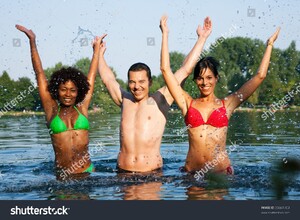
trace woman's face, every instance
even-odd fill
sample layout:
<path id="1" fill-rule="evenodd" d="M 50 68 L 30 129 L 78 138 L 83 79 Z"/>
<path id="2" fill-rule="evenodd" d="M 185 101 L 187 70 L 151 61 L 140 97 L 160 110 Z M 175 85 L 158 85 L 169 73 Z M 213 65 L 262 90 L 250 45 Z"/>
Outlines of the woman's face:
<path id="1" fill-rule="evenodd" d="M 58 98 L 60 103 L 66 106 L 71 106 L 75 105 L 77 96 L 78 94 L 78 90 L 77 88 L 73 82 L 69 80 L 69 81 L 60 84 L 58 90 L 58 94 L 59 92 Z"/>
<path id="2" fill-rule="evenodd" d="M 206 97 L 207 96 L 214 93 L 214 90 L 217 82 L 217 78 L 209 68 L 207 68 L 203 70 L 201 74 L 195 79 L 195 83 L 196 83 L 200 91 L 201 95 L 202 96 Z"/>

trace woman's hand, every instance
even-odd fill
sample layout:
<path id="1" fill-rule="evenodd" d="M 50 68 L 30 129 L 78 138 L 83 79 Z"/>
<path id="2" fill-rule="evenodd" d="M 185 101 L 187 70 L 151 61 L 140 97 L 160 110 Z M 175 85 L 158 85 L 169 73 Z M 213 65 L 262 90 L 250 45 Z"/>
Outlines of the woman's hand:
<path id="1" fill-rule="evenodd" d="M 29 39 L 31 40 L 35 40 L 36 37 L 33 31 L 31 30 L 29 30 L 25 27 L 17 24 L 17 25 L 14 26 L 20 31 L 26 34 Z"/>
<path id="2" fill-rule="evenodd" d="M 267 47 L 269 45 L 273 46 L 273 44 L 276 40 L 278 36 L 280 31 L 280 27 L 278 27 L 276 31 L 267 41 Z"/>
<path id="3" fill-rule="evenodd" d="M 168 18 L 165 14 L 163 17 L 162 15 L 160 22 L 160 26 L 159 26 L 163 34 L 164 33 L 168 33 L 169 31 L 167 25 L 167 18 Z"/>
<path id="4" fill-rule="evenodd" d="M 103 44 L 103 40 L 107 35 L 108 34 L 103 34 L 101 37 L 97 36 L 95 37 L 92 44 L 94 52 L 97 48 L 98 49 L 101 48 L 102 42 Z"/>
<path id="5" fill-rule="evenodd" d="M 201 37 L 208 38 L 209 34 L 210 35 L 212 31 L 212 22 L 210 18 L 208 17 L 206 17 L 204 21 L 203 28 L 199 25 L 196 32 L 197 32 L 198 37 Z"/>

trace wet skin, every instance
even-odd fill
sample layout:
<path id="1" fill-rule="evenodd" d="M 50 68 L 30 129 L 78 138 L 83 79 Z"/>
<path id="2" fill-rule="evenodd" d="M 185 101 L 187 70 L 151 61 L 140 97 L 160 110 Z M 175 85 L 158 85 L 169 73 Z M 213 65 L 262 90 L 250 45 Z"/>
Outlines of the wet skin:
<path id="1" fill-rule="evenodd" d="M 120 130 L 120 139 L 121 145 L 120 152 L 118 156 L 118 166 L 124 170 L 142 172 L 153 170 L 162 167 L 162 158 L 160 152 L 160 146 L 163 133 L 166 122 L 165 118 L 159 109 L 155 101 L 148 94 L 151 83 L 148 79 L 146 70 L 130 72 L 129 77 L 129 82 L 128 84 L 131 94 L 127 94 L 123 99 L 122 108 L 122 116 Z"/>
<path id="2" fill-rule="evenodd" d="M 54 99 L 48 88 L 48 81 L 43 68 L 41 59 L 39 55 L 36 43 L 36 36 L 34 32 L 21 25 L 16 25 L 16 28 L 27 36 L 29 40 L 31 57 L 33 67 L 36 77 L 39 93 L 46 118 L 48 128 L 55 117 L 58 113 L 59 104 L 60 106 L 59 118 L 65 123 L 68 130 L 57 134 L 51 134 L 52 143 L 55 153 L 55 164 L 58 171 L 70 171 L 65 175 L 80 173 L 84 171 L 91 163 L 88 151 L 88 145 L 89 139 L 87 130 L 73 130 L 76 121 L 79 115 L 77 111 L 74 108 L 78 94 L 78 89 L 74 83 L 70 80 L 59 85 L 58 92 L 58 100 Z M 93 50 L 93 54 L 87 76 L 82 78 L 82 80 L 87 80 L 89 87 L 84 99 L 81 103 L 78 103 L 78 111 L 86 117 L 88 116 L 88 108 L 93 94 L 95 78 L 97 73 L 100 45 L 106 35 L 102 35 L 101 37 L 96 36 L 92 44 Z M 73 74 L 80 74 L 77 72 L 73 72 Z"/>
<path id="3" fill-rule="evenodd" d="M 199 168 L 204 168 L 207 164 L 211 167 L 209 171 L 224 172 L 226 171 L 226 168 L 230 166 L 230 161 L 227 154 L 226 149 L 226 143 L 227 131 L 228 127 L 223 127 L 219 128 L 204 124 L 198 127 L 188 129 L 189 144 L 190 143 L 185 165 L 185 169 L 188 171 L 192 171 L 199 170 Z M 214 90 L 218 79 L 214 75 L 210 69 L 206 69 L 203 74 L 198 77 L 195 82 L 200 92 L 200 98 L 194 100 L 192 107 L 193 107 L 200 111 L 204 121 L 206 122 L 214 110 L 223 106 L 221 100 L 217 98 L 214 94 Z M 227 114 L 228 119 L 230 114 Z M 225 107 L 226 105 L 226 99 L 225 101 Z"/>
<path id="4" fill-rule="evenodd" d="M 77 88 L 72 81 L 67 81 L 64 85 L 62 82 L 59 86 L 59 100 L 61 108 L 59 114 L 59 116 L 66 125 L 69 130 L 56 134 L 51 134 L 52 143 L 55 153 L 56 168 L 65 170 L 69 169 L 73 173 L 80 173 L 89 167 L 91 161 L 88 152 L 88 148 L 89 138 L 87 130 L 73 130 L 76 121 L 79 115 L 77 111 L 74 108 L 74 107 L 78 93 L 77 92 Z M 79 105 L 78 110 L 82 112 Z M 56 116 L 57 112 L 53 117 L 54 118 Z"/>

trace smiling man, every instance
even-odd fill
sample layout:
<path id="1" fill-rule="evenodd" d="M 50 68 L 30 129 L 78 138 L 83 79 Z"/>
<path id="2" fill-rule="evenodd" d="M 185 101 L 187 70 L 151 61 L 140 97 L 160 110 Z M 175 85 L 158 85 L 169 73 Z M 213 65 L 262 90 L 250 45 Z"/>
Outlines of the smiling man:
<path id="1" fill-rule="evenodd" d="M 114 102 L 121 107 L 120 144 L 120 151 L 118 156 L 117 167 L 119 172 L 127 171 L 132 172 L 144 172 L 160 170 L 163 164 L 162 158 L 160 152 L 160 146 L 167 118 L 167 114 L 169 107 L 174 100 L 166 86 L 162 87 L 153 94 L 149 96 L 149 90 L 152 83 L 150 67 L 143 63 L 136 63 L 131 66 L 128 71 L 128 82 L 129 92 L 122 89 L 116 79 L 112 71 L 107 64 L 104 58 L 106 47 L 104 42 L 100 45 L 99 64 L 98 66 L 100 75 Z M 198 39 L 195 45 L 185 60 L 182 67 L 174 74 L 179 84 L 191 73 L 198 60 L 204 44 L 211 30 L 211 23 L 208 18 L 204 21 L 209 24 L 209 29 L 203 29 L 199 26 L 197 30 Z M 161 21 L 161 27 L 162 31 L 167 31 L 166 23 L 166 19 L 164 16 Z"/>
<path id="2" fill-rule="evenodd" d="M 156 170 L 161 168 L 163 164 L 160 152 L 160 145 L 166 122 L 167 113 L 170 105 L 173 101 L 173 99 L 165 86 L 152 95 L 149 95 L 149 90 L 152 83 L 150 67 L 143 63 L 137 63 L 132 65 L 128 71 L 128 82 L 129 92 L 125 91 L 120 87 L 111 71 L 105 63 L 103 56 L 101 56 L 99 64 L 100 64 L 99 71 L 102 79 L 114 101 L 122 110 L 122 115 L 120 129 L 120 151 L 118 157 L 118 163 L 117 165 L 118 171 L 144 172 Z M 181 82 L 184 78 L 184 75 L 181 80 Z"/>

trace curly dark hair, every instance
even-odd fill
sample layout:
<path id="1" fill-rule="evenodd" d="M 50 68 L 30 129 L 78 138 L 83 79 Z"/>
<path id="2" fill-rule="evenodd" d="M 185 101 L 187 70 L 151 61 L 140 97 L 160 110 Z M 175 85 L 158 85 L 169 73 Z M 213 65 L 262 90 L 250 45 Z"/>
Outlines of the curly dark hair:
<path id="1" fill-rule="evenodd" d="M 78 90 L 78 95 L 76 99 L 75 104 L 77 104 L 83 101 L 86 95 L 89 90 L 90 86 L 84 73 L 77 69 L 72 67 L 64 68 L 64 67 L 59 70 L 54 72 L 51 76 L 50 82 L 48 86 L 48 89 L 53 99 L 58 100 L 58 94 L 59 96 L 58 89 L 60 84 L 63 83 L 63 84 L 67 82 L 68 81 L 72 81 L 76 86 Z"/>

